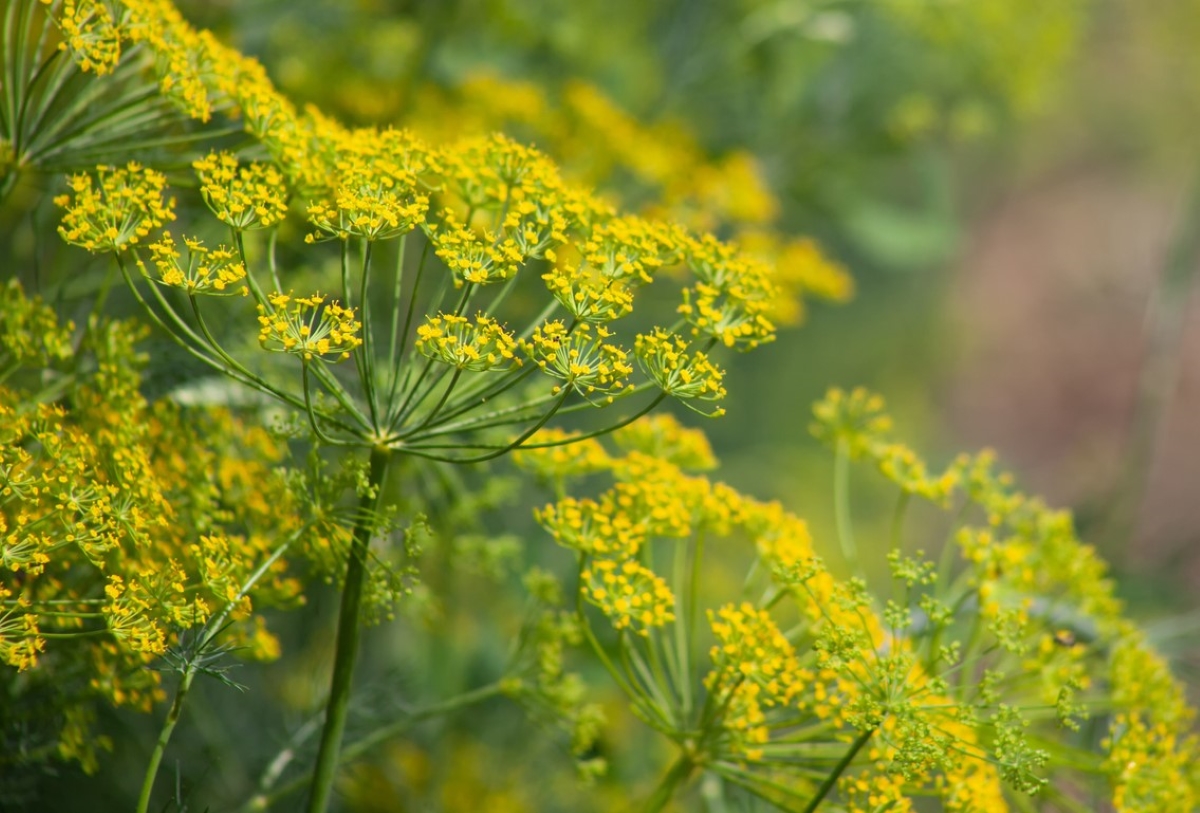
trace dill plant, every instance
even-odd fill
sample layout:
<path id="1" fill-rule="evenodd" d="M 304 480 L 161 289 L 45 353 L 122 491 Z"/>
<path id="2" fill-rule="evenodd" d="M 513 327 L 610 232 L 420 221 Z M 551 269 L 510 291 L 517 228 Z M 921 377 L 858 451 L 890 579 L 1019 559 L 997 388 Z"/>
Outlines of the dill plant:
<path id="1" fill-rule="evenodd" d="M 328 807 L 347 713 L 368 573 L 371 540 L 386 524 L 381 509 L 385 480 L 394 456 L 457 464 L 486 462 L 525 444 L 552 420 L 575 412 L 624 408 L 592 432 L 599 435 L 632 422 L 669 396 L 710 415 L 724 392 L 721 369 L 709 358 L 714 348 L 748 350 L 772 339 L 774 327 L 767 314 L 777 293 L 770 267 L 711 237 L 668 223 L 620 214 L 590 192 L 563 180 L 552 162 L 533 149 L 496 135 L 430 146 L 405 131 L 345 128 L 313 111 L 298 113 L 255 64 L 188 25 L 169 2 L 65 3 L 53 11 L 67 49 L 82 69 L 104 83 L 129 53 L 148 53 L 161 93 L 196 123 L 222 115 L 239 122 L 265 160 L 242 160 L 230 151 L 214 151 L 192 162 L 201 199 L 229 234 L 226 244 L 163 230 L 177 215 L 162 172 L 133 162 L 70 176 L 71 191 L 54 201 L 63 209 L 62 239 L 93 252 L 109 253 L 147 316 L 197 360 L 305 416 L 312 437 L 322 448 L 363 449 L 369 458 L 344 552 L 345 566 L 332 682 L 308 809 Z M 301 202 L 311 229 L 303 238 L 317 257 L 330 256 L 338 265 L 336 298 L 315 291 L 296 294 L 280 261 L 279 230 L 291 193 Z M 642 333 L 624 326 L 639 290 L 661 278 L 682 287 L 682 303 L 665 323 Z M 245 353 L 235 327 L 241 302 L 226 295 L 241 292 L 254 305 L 260 348 L 283 358 L 273 366 Z M 214 297 L 222 297 L 224 330 L 214 329 Z"/>
<path id="2" fill-rule="evenodd" d="M 538 511 L 538 520 L 557 543 L 574 555 L 578 570 L 574 605 L 583 636 L 643 723 L 676 746 L 677 757 L 640 809 L 663 810 L 694 781 L 710 803 L 735 787 L 782 810 L 915 811 L 936 800 L 941 811 L 1061 810 L 1188 811 L 1197 804 L 1197 741 L 1183 688 L 1123 612 L 1103 563 L 1074 533 L 1070 515 L 1017 490 L 989 452 L 959 458 L 939 473 L 892 435 L 881 397 L 865 392 L 832 390 L 814 409 L 813 433 L 836 451 L 835 502 L 848 505 L 846 463 L 867 460 L 900 491 L 887 584 L 871 586 L 862 577 L 838 578 L 821 560 L 805 522 L 778 504 L 760 502 L 699 473 L 716 466 L 703 436 L 663 416 L 614 432 L 613 447 L 585 439 L 569 459 L 550 450 L 519 451 L 516 462 L 555 487 L 561 498 Z M 944 546 L 935 560 L 906 541 L 904 514 L 911 499 L 927 501 L 952 515 Z M 705 562 L 729 562 L 731 550 L 753 560 L 739 595 L 719 606 L 704 608 Z M 602 643 L 597 615 L 616 633 Z M 853 533 L 848 508 L 838 533 Z M 854 548 L 841 545 L 851 568 L 856 569 Z"/>
<path id="3" fill-rule="evenodd" d="M 726 389 L 715 355 L 769 343 L 777 323 L 799 320 L 802 295 L 844 300 L 851 282 L 811 241 L 783 239 L 771 226 L 775 207 L 745 155 L 701 174 L 698 148 L 674 132 L 645 133 L 591 88 L 568 89 L 573 117 L 608 128 L 611 152 L 664 188 L 695 181 L 660 211 L 629 215 L 569 178 L 542 152 L 500 135 L 347 127 L 278 93 L 259 64 L 191 26 L 167 0 L 15 0 L 5 9 L 2 194 L 28 174 L 69 172 L 59 233 L 66 242 L 108 256 L 146 316 L 200 363 L 300 417 L 306 440 L 349 463 L 336 474 L 284 475 L 280 442 L 218 410 L 197 418 L 139 397 L 132 329 L 103 319 L 110 276 L 78 331 L 10 285 L 4 299 L 5 375 L 31 384 L 0 389 L 6 417 L 1 521 L 19 526 L 4 539 L 4 565 L 21 577 L 0 587 L 0 659 L 33 675 L 78 668 L 93 681 L 89 695 L 147 710 L 165 698 L 158 667 L 178 679 L 139 791 L 138 810 L 148 810 L 159 767 L 195 677 L 226 679 L 224 657 L 237 646 L 263 658 L 279 654 L 257 608 L 298 603 L 305 589 L 286 568 L 302 555 L 342 588 L 332 680 L 312 776 L 276 784 L 296 748 L 281 752 L 242 809 L 262 810 L 307 784 L 309 811 L 328 809 L 339 763 L 423 720 L 502 695 L 564 717 L 579 755 L 588 753 L 601 721 L 580 679 L 564 669 L 565 650 L 584 644 L 625 695 L 634 714 L 679 752 L 642 808 L 661 811 L 699 778 L 706 801 L 717 806 L 731 787 L 785 810 L 914 811 L 932 802 L 944 810 L 1080 809 L 1103 799 L 1122 811 L 1190 810 L 1196 804 L 1195 742 L 1181 689 L 1116 603 L 1099 559 L 1075 538 L 1068 516 L 1016 491 L 987 455 L 959 460 L 935 476 L 914 452 L 893 440 L 878 397 L 833 392 L 817 406 L 815 433 L 834 448 L 839 543 L 852 571 L 857 569 L 848 486 L 850 461 L 865 458 L 900 488 L 888 600 L 859 577 L 839 578 L 821 562 L 803 519 L 698 474 L 716 466 L 703 435 L 648 413 L 669 397 L 701 415 L 717 416 Z M 503 677 L 472 692 L 421 708 L 342 749 L 361 623 L 382 615 L 409 590 L 412 575 L 379 562 L 379 539 L 400 534 L 407 545 L 424 531 L 419 517 L 406 528 L 389 505 L 397 472 L 482 463 L 510 454 L 557 494 L 536 518 L 575 561 L 573 592 L 538 570 L 525 577 L 532 604 Z M 903 546 L 903 515 L 914 498 L 954 510 L 953 533 L 935 561 Z M 716 607 L 701 606 L 706 562 L 731 541 L 755 553 L 741 596 Z M 84 704 L 74 703 L 57 733 L 57 753 L 95 769 Z M 649 285 L 678 288 L 676 306 L 645 319 Z M 94 663 L 59 655 L 58 636 L 86 640 Z M 733 221 L 740 246 L 705 233 L 713 224 Z M 589 420 L 585 431 L 555 425 L 575 413 Z M 665 161 L 636 163 L 649 144 Z"/>

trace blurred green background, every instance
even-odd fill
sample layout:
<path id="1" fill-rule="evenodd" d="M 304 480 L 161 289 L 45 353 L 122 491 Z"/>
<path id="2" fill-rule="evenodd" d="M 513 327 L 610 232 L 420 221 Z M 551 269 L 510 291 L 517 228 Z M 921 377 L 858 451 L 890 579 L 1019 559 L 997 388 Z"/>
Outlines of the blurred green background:
<path id="1" fill-rule="evenodd" d="M 1197 269 L 1200 209 L 1194 129 L 1200 113 L 1200 0 L 540 0 L 241 0 L 180 2 L 188 18 L 262 61 L 282 90 L 350 123 L 394 124 L 447 135 L 497 121 L 521 140 L 533 139 L 580 176 L 635 207 L 663 196 L 652 171 L 604 164 L 585 144 L 615 140 L 614 131 L 575 120 L 570 134 L 530 125 L 533 107 L 554 111 L 584 81 L 650 134 L 714 164 L 747 151 L 779 204 L 769 226 L 786 235 L 810 236 L 855 278 L 856 295 L 848 305 L 816 305 L 770 348 L 729 361 L 727 417 L 703 424 L 723 465 L 718 477 L 755 496 L 779 499 L 811 522 L 818 547 L 832 552 L 829 456 L 808 437 L 809 405 L 830 386 L 866 386 L 887 397 L 902 435 L 939 467 L 959 451 L 992 445 L 1028 490 L 1076 510 L 1081 534 L 1109 557 L 1130 605 L 1194 687 L 1200 647 L 1200 326 L 1191 292 Z M 581 810 L 567 761 L 551 734 L 534 734 L 516 711 L 499 704 L 451 723 L 419 728 L 405 743 L 385 748 L 346 787 L 355 810 Z M 250 682 L 250 697 L 204 686 L 209 711 L 191 715 L 200 733 L 183 744 L 182 786 L 244 789 L 262 766 L 219 758 L 253 741 L 270 755 L 316 691 L 328 641 L 307 627 L 285 630 L 283 644 L 311 667 Z M 467 687 L 499 658 L 487 626 L 467 612 L 375 629 L 364 672 L 381 687 Z M 854 476 L 859 541 L 882 558 L 892 494 L 863 470 Z M 615 710 L 608 755 L 617 773 L 640 783 L 655 775 L 659 758 L 630 746 L 647 732 Z M 510 503 L 510 519 L 534 562 L 548 544 L 528 515 L 547 495 L 526 493 Z M 479 594 L 481 584 L 468 575 L 441 586 L 445 604 Z M 510 90 L 480 109 L 480 75 Z M 292 712 L 243 708 L 272 690 Z M 596 809 L 622 809 L 603 787 L 589 797 Z M 737 216 L 711 225 L 726 236 L 738 233 Z M 318 617 L 333 612 L 332 598 L 311 608 Z"/>

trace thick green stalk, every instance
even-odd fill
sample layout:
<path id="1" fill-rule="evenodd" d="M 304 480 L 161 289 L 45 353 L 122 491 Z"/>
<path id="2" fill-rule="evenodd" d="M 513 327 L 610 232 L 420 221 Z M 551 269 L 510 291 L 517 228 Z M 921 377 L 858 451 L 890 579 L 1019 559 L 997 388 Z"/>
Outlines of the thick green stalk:
<path id="1" fill-rule="evenodd" d="M 327 809 L 332 792 L 349 705 L 352 677 L 360 639 L 360 609 L 365 579 L 369 544 L 390 456 L 390 449 L 376 448 L 371 451 L 369 478 L 370 492 L 363 495 L 348 559 L 339 614 L 334 666 L 324 725 L 307 807 L 308 813 L 324 813 Z"/>

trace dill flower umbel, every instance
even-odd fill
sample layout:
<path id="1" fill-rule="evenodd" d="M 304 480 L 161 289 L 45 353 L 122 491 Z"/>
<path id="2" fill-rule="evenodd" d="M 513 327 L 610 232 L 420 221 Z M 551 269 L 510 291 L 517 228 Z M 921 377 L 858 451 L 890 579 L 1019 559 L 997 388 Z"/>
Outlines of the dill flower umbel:
<path id="1" fill-rule="evenodd" d="M 475 371 L 500 370 L 523 363 L 516 355 L 517 342 L 498 322 L 482 314 L 477 314 L 473 323 L 465 317 L 448 314 L 426 317 L 426 324 L 418 328 L 417 349 L 428 357 L 437 359 L 458 369 Z"/>
<path id="2" fill-rule="evenodd" d="M 619 346 L 605 341 L 613 334 L 603 326 L 595 326 L 585 323 L 579 324 L 571 331 L 563 321 L 552 321 L 538 327 L 530 338 L 522 343 L 524 351 L 544 372 L 565 383 L 553 389 L 556 394 L 565 388 L 574 389 L 586 396 L 598 393 L 608 395 L 609 399 L 628 385 L 628 377 L 633 371 L 626 351 Z"/>
<path id="3" fill-rule="evenodd" d="M 642 369 L 666 394 L 678 398 L 691 408 L 687 402 L 692 399 L 713 401 L 722 399 L 727 393 L 722 383 L 724 374 L 702 351 L 688 352 L 688 343 L 679 336 L 658 328 L 653 333 L 638 335 L 635 344 L 635 353 Z M 721 414 L 722 410 L 718 409 L 713 414 Z"/>
<path id="4" fill-rule="evenodd" d="M 121 252 L 136 244 L 166 222 L 174 219 L 174 200 L 164 200 L 165 175 L 131 161 L 124 168 L 97 167 L 96 176 L 84 174 L 70 176 L 69 181 L 73 194 L 55 197 L 55 203 L 66 210 L 59 231 L 64 240 L 94 252 L 108 251 Z"/>
<path id="5" fill-rule="evenodd" d="M 325 302 L 325 295 L 315 294 L 305 297 L 294 297 L 289 294 L 274 293 L 268 297 L 268 304 L 258 305 L 260 326 L 259 341 L 265 349 L 278 351 L 301 356 L 306 362 L 316 356 L 337 356 L 339 360 L 348 359 L 351 351 L 362 345 L 362 339 L 357 335 L 363 326 L 355 318 L 354 310 L 343 307 L 336 301 Z"/>
<path id="6" fill-rule="evenodd" d="M 255 162 L 243 166 L 233 154 L 226 152 L 214 152 L 193 162 L 205 202 L 218 219 L 239 231 L 271 227 L 281 222 L 287 212 L 287 190 L 282 173 L 273 165 Z"/>
<path id="7" fill-rule="evenodd" d="M 182 288 L 189 294 L 246 294 L 249 290 L 244 286 L 230 287 L 246 278 L 245 265 L 237 260 L 237 253 L 232 249 L 222 245 L 210 250 L 197 238 L 183 237 L 188 259 L 181 263 L 182 255 L 170 232 L 165 231 L 159 241 L 147 246 L 158 273 L 159 279 L 164 285 Z"/>

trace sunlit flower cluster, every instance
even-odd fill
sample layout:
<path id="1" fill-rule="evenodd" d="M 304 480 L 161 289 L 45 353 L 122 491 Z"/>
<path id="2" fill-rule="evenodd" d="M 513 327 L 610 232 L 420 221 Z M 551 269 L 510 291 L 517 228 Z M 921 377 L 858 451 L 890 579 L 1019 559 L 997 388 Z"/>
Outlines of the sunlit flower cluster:
<path id="1" fill-rule="evenodd" d="M 216 294 L 247 293 L 245 286 L 232 287 L 246 277 L 245 267 L 237 258 L 237 252 L 221 244 L 213 249 L 208 248 L 197 238 L 183 237 L 187 256 L 185 261 L 170 232 L 164 232 L 162 238 L 157 242 L 149 244 L 148 249 L 161 281 L 165 285 L 182 288 L 189 294 Z"/>
<path id="2" fill-rule="evenodd" d="M 418 329 L 417 348 L 428 357 L 437 359 L 458 369 L 478 371 L 503 369 L 523 363 L 516 354 L 518 345 L 512 335 L 493 319 L 481 314 L 477 315 L 473 321 L 453 314 L 426 317 L 426 323 Z"/>
<path id="3" fill-rule="evenodd" d="M 84 174 L 71 176 L 68 181 L 73 193 L 55 198 L 56 204 L 66 209 L 59 231 L 64 240 L 94 252 L 106 251 L 121 252 L 138 243 L 166 222 L 174 219 L 173 202 L 162 198 L 167 183 L 163 174 L 133 162 L 122 168 L 98 167 L 95 176 Z"/>
<path id="4" fill-rule="evenodd" d="M 666 394 L 678 398 L 686 405 L 690 399 L 713 401 L 725 397 L 726 391 L 723 385 L 724 372 L 711 362 L 705 353 L 698 351 L 689 354 L 687 343 L 679 336 L 660 329 L 652 333 L 639 335 L 635 343 L 635 353 L 641 368 Z"/>
<path id="5" fill-rule="evenodd" d="M 306 362 L 317 356 L 337 356 L 339 361 L 349 358 L 350 352 L 361 345 L 362 341 L 358 334 L 362 326 L 355 318 L 354 310 L 343 307 L 336 301 L 326 302 L 324 295 L 316 294 L 305 297 L 294 297 L 289 294 L 275 293 L 269 296 L 267 305 L 259 305 L 259 340 L 264 348 L 301 356 Z"/>
<path id="6" fill-rule="evenodd" d="M 111 73 L 121 58 L 121 42 L 118 27 L 109 6 L 98 0 L 64 0 L 62 9 L 58 13 L 57 21 L 64 37 L 63 48 L 69 50 L 83 70 L 100 75 Z"/>
<path id="7" fill-rule="evenodd" d="M 282 173 L 273 165 L 255 162 L 241 165 L 236 156 L 227 152 L 214 152 L 193 162 L 204 200 L 217 218 L 237 230 L 271 227 L 280 222 L 287 214 L 287 190 Z"/>
<path id="8" fill-rule="evenodd" d="M 628 378 L 633 371 L 626 351 L 618 345 L 606 341 L 612 334 L 603 326 L 593 326 L 586 323 L 578 324 L 572 331 L 564 322 L 555 320 L 538 327 L 530 338 L 522 344 L 524 350 L 542 370 L 564 383 L 553 390 L 557 393 L 564 387 L 572 388 L 586 396 L 616 393 L 628 385 Z"/>

